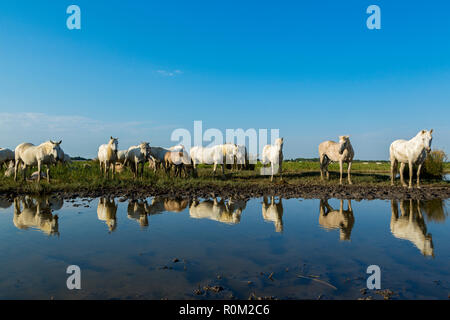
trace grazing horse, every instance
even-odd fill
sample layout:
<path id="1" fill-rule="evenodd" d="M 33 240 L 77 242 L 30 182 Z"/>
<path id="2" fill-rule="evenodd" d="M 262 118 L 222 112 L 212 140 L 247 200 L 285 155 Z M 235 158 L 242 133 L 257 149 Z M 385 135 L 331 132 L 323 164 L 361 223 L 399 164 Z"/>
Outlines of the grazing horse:
<path id="1" fill-rule="evenodd" d="M 103 144 L 99 147 L 98 152 L 98 158 L 100 165 L 100 171 L 105 173 L 104 174 L 108 179 L 110 165 L 112 165 L 112 172 L 113 179 L 115 176 L 115 162 L 117 161 L 118 143 L 118 138 L 114 138 L 111 136 L 108 144 Z"/>
<path id="2" fill-rule="evenodd" d="M 225 143 L 227 144 L 223 144 L 210 147 L 195 146 L 190 149 L 190 156 L 192 160 L 194 171 L 196 171 L 198 164 L 214 164 L 213 174 L 216 174 L 217 165 L 220 164 L 222 167 L 222 175 L 225 175 L 225 164 L 233 164 L 238 149 L 236 145 L 229 143 Z"/>
<path id="3" fill-rule="evenodd" d="M 118 206 L 117 205 L 114 200 L 107 197 L 100 197 L 99 200 L 97 210 L 98 219 L 105 222 L 108 227 L 110 233 L 116 229 L 117 225 L 116 221 L 117 221 L 116 215 Z"/>
<path id="4" fill-rule="evenodd" d="M 274 223 L 276 232 L 283 232 L 283 219 L 282 221 L 283 213 L 283 209 L 282 198 L 279 198 L 279 200 L 277 204 L 275 200 L 275 199 L 272 195 L 270 202 L 269 201 L 267 196 L 264 196 L 263 199 L 262 208 L 262 212 L 263 218 L 265 221 L 272 222 Z"/>
<path id="5" fill-rule="evenodd" d="M 266 145 L 263 149 L 261 162 L 264 166 L 269 163 L 271 164 L 271 181 L 273 181 L 273 175 L 277 173 L 275 171 L 279 172 L 282 181 L 282 170 L 283 154 L 282 150 L 283 146 L 283 138 L 277 138 L 274 145 Z"/>
<path id="6" fill-rule="evenodd" d="M 397 200 L 391 200 L 391 209 L 392 213 L 390 225 L 391 232 L 396 238 L 408 240 L 414 244 L 421 252 L 425 256 L 434 256 L 434 251 L 432 239 L 432 235 L 428 233 L 425 222 L 420 209 L 420 201 L 411 199 L 408 201 L 403 199 L 400 204 L 401 217 L 398 213 L 398 204 Z M 407 209 L 409 205 L 409 214 Z M 417 215 L 413 212 L 416 211 Z"/>
<path id="7" fill-rule="evenodd" d="M 408 141 L 404 140 L 397 140 L 392 143 L 390 147 L 391 175 L 391 185 L 394 185 L 395 174 L 396 174 L 398 164 L 400 161 L 400 179 L 403 186 L 407 186 L 404 180 L 403 175 L 405 164 L 408 164 L 409 168 L 409 188 L 412 188 L 413 170 L 413 166 L 414 164 L 418 165 L 417 172 L 417 188 L 420 188 L 420 172 L 427 155 L 431 150 L 432 136 L 433 128 L 429 131 L 425 130 L 420 131 L 415 137 Z"/>
<path id="8" fill-rule="evenodd" d="M 26 172 L 28 167 L 35 166 L 37 165 L 38 169 L 38 176 L 37 181 L 40 182 L 41 176 L 41 166 L 46 164 L 47 168 L 47 181 L 50 182 L 49 167 L 51 164 L 55 164 L 61 151 L 60 146 L 62 140 L 58 142 L 48 141 L 36 146 L 30 143 L 23 143 L 19 145 L 15 148 L 15 165 L 14 180 L 17 181 L 17 172 L 21 164 L 25 165 L 24 166 L 23 177 L 24 181 L 26 178 Z"/>
<path id="9" fill-rule="evenodd" d="M 8 165 L 8 163 L 16 161 L 15 160 L 15 156 L 13 151 L 9 149 L 5 148 L 0 148 L 0 169 L 4 163 L 5 164 Z"/>
<path id="10" fill-rule="evenodd" d="M 331 207 L 326 199 L 325 200 L 321 199 L 320 202 L 320 209 L 319 224 L 324 228 L 329 230 L 336 229 L 340 228 L 340 240 L 350 240 L 351 234 L 353 227 L 355 221 L 351 204 L 351 200 L 348 200 L 347 210 L 344 210 L 344 201 L 342 198 L 340 201 L 340 206 L 339 210 L 336 210 Z"/>
<path id="11" fill-rule="evenodd" d="M 145 163 L 148 158 L 150 146 L 148 142 L 143 142 L 136 146 L 131 146 L 127 151 L 125 160 L 122 166 L 125 166 L 129 161 L 131 164 L 131 168 L 135 178 L 139 177 L 139 164 L 141 164 L 141 169 L 140 176 L 143 177 L 144 167 Z"/>
<path id="12" fill-rule="evenodd" d="M 331 162 L 339 162 L 340 168 L 340 183 L 342 186 L 343 166 L 343 162 L 346 162 L 348 165 L 348 183 L 352 185 L 351 176 L 351 168 L 354 155 L 354 151 L 350 142 L 349 136 L 339 136 L 339 143 L 332 141 L 326 141 L 322 142 L 319 146 L 319 153 L 320 165 L 321 179 L 324 180 L 324 172 L 326 172 L 327 180 L 329 179 L 329 175 L 328 166 Z"/>

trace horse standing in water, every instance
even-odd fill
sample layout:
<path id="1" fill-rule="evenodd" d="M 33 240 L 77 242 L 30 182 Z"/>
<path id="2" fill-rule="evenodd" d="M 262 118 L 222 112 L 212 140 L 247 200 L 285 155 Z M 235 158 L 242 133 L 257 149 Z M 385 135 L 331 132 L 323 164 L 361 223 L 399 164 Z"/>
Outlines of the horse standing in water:
<path id="1" fill-rule="evenodd" d="M 354 151 L 350 142 L 349 136 L 339 136 L 339 143 L 332 141 L 326 141 L 322 142 L 319 146 L 319 153 L 320 165 L 321 179 L 323 180 L 324 171 L 326 172 L 327 180 L 329 179 L 328 165 L 332 162 L 339 162 L 340 168 L 340 183 L 342 186 L 343 166 L 343 162 L 347 162 L 348 166 L 348 183 L 352 184 L 350 172 L 351 172 L 351 168 L 352 162 L 354 155 Z"/>
<path id="2" fill-rule="evenodd" d="M 397 140 L 392 143 L 390 147 L 391 175 L 391 185 L 394 185 L 394 181 L 398 165 L 400 162 L 400 179 L 403 186 L 407 186 L 404 180 L 403 173 L 405 165 L 408 164 L 409 168 L 409 188 L 412 188 L 413 170 L 413 166 L 414 164 L 418 165 L 417 172 L 417 188 L 420 188 L 420 172 L 427 155 L 431 150 L 432 136 L 433 128 L 429 131 L 425 130 L 420 131 L 416 136 L 408 141 L 404 140 Z"/>

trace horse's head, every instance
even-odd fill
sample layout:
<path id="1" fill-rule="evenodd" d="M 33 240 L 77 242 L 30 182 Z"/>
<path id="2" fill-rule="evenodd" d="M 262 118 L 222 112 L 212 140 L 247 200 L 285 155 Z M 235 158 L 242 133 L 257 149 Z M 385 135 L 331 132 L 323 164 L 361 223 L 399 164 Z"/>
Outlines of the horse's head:
<path id="1" fill-rule="evenodd" d="M 150 146 L 148 142 L 141 142 L 140 145 L 140 150 L 141 152 L 144 156 L 146 158 L 149 156 Z"/>
<path id="2" fill-rule="evenodd" d="M 275 140 L 275 144 L 280 146 L 281 148 L 283 145 L 284 139 L 282 138 L 278 138 Z"/>
<path id="3" fill-rule="evenodd" d="M 118 148 L 118 138 L 113 138 L 111 135 L 109 143 L 110 147 L 111 145 L 111 149 L 117 156 Z"/>
<path id="4" fill-rule="evenodd" d="M 51 147 L 52 148 L 50 152 L 51 155 L 51 157 L 52 155 L 56 162 L 56 160 L 61 160 L 61 154 L 63 158 L 64 156 L 64 154 L 61 148 L 60 147 L 61 142 L 62 144 L 62 140 L 58 141 L 60 142 L 55 142 L 51 140 L 50 139 Z"/>
<path id="5" fill-rule="evenodd" d="M 425 149 L 428 153 L 431 152 L 432 135 L 433 129 L 429 130 L 431 131 L 423 130 L 420 133 L 423 145 Z"/>
<path id="6" fill-rule="evenodd" d="M 339 154 L 341 154 L 342 156 L 343 153 L 347 148 L 349 144 L 349 136 L 339 136 L 339 146 L 340 144 L 339 150 Z"/>

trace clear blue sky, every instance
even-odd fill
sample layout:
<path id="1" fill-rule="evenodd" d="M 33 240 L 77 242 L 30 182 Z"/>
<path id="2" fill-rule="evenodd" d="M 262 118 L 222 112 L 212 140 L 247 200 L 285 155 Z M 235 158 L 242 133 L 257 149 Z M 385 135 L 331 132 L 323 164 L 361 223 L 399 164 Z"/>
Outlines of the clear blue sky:
<path id="1" fill-rule="evenodd" d="M 26 141 L 37 143 L 50 139 L 63 139 L 63 150 L 72 155 L 95 156 L 99 144 L 106 142 L 110 135 L 118 136 L 121 150 L 146 139 L 153 145 L 171 146 L 170 135 L 175 128 L 192 129 L 194 120 L 202 120 L 204 128 L 278 128 L 285 139 L 285 157 L 317 157 L 317 144 L 324 140 L 336 140 L 338 135 L 349 134 L 358 159 L 387 159 L 389 143 L 397 138 L 412 138 L 419 130 L 435 128 L 433 145 L 450 153 L 450 1 L 366 1 L 362 0 L 334 1 L 83 1 L 15 1 L 0 1 L 0 147 L 14 148 L 17 144 Z M 66 29 L 66 8 L 72 4 L 80 5 L 82 30 Z M 368 30 L 366 8 L 373 3 L 381 7 L 382 30 Z"/>

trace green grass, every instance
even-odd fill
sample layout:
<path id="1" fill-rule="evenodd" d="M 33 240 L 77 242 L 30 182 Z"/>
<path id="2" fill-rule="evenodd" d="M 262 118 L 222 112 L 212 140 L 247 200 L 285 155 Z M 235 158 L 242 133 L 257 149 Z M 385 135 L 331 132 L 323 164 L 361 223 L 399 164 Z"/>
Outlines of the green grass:
<path id="1" fill-rule="evenodd" d="M 48 193 L 56 191 L 66 191 L 70 192 L 108 190 L 134 188 L 138 189 L 151 187 L 160 190 L 199 188 L 211 186 L 235 186 L 244 187 L 248 185 L 262 185 L 266 186 L 269 182 L 269 176 L 263 176 L 259 174 L 261 166 L 258 162 L 254 171 L 244 171 L 232 172 L 226 169 L 226 176 L 222 177 L 219 169 L 216 178 L 212 174 L 212 166 L 201 165 L 198 170 L 198 178 L 180 178 L 168 177 L 164 172 L 160 171 L 155 174 L 145 166 L 144 179 L 134 179 L 129 169 L 117 174 L 115 179 L 105 179 L 100 173 L 98 163 L 90 161 L 77 161 L 68 166 L 62 166 L 52 167 L 50 173 L 51 181 L 49 185 L 44 178 L 40 184 L 27 181 L 23 183 L 21 175 L 16 183 L 13 178 L 4 177 L 4 169 L 0 169 L 0 192 L 35 193 Z M 313 185 L 337 185 L 339 181 L 339 164 L 330 164 L 330 181 L 320 181 L 319 163 L 314 161 L 292 162 L 283 162 L 283 174 L 285 182 L 290 184 Z M 390 164 L 386 162 L 377 163 L 360 161 L 353 164 L 352 169 L 352 180 L 354 185 L 389 185 Z M 450 186 L 450 182 L 437 179 L 421 179 L 422 185 L 431 185 Z M 344 165 L 344 183 L 347 183 L 346 176 L 347 165 Z M 450 169 L 449 164 L 445 162 L 445 168 L 449 173 Z M 86 169 L 85 164 L 91 166 Z"/>

